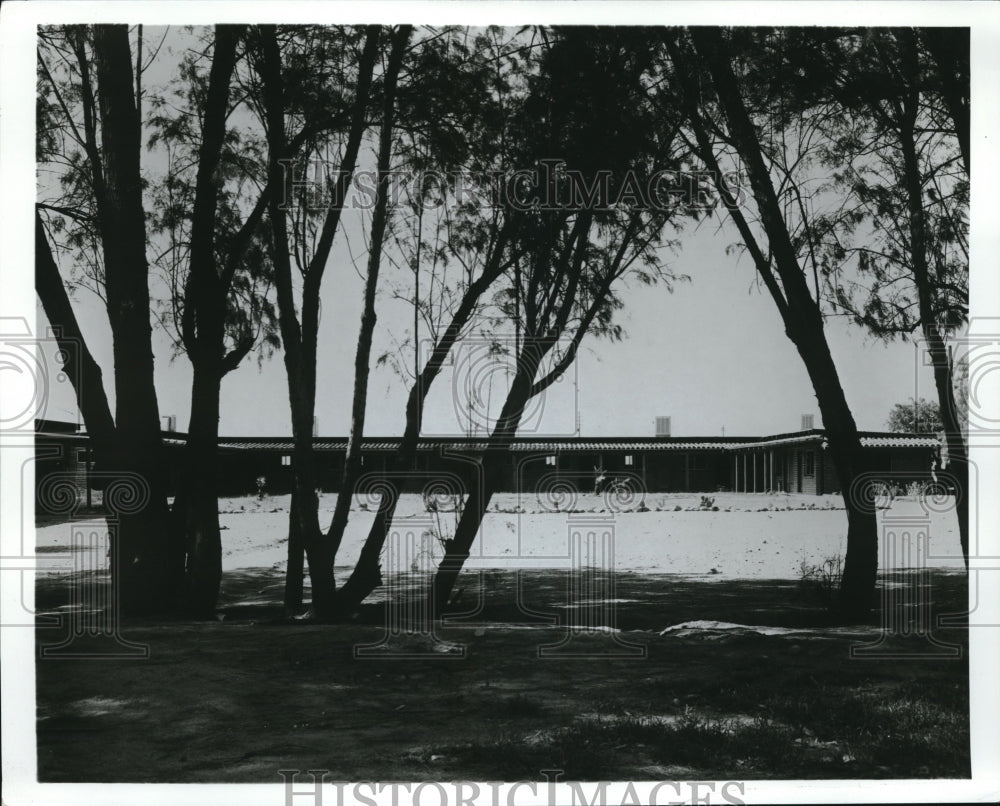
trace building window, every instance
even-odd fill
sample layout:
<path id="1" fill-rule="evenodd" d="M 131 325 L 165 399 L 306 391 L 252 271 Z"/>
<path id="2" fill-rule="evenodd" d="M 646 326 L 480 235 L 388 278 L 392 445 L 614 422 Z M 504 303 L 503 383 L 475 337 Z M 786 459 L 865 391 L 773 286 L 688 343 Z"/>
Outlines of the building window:
<path id="1" fill-rule="evenodd" d="M 546 460 L 546 465 L 551 466 L 556 466 L 556 456 L 551 455 L 546 457 L 545 462 Z"/>
<path id="2" fill-rule="evenodd" d="M 631 455 L 626 455 L 624 460 L 625 466 L 633 466 L 633 456 Z"/>
<path id="3" fill-rule="evenodd" d="M 803 472 L 805 476 L 814 476 L 814 455 L 811 453 L 804 453 L 804 467 Z"/>
<path id="4" fill-rule="evenodd" d="M 291 466 L 291 455 L 282 455 L 281 460 L 281 466 Z"/>

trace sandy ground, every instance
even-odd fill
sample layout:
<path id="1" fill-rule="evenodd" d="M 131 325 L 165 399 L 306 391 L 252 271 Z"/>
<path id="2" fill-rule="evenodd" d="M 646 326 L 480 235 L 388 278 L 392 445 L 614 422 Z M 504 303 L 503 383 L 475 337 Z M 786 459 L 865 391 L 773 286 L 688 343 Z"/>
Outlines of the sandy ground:
<path id="1" fill-rule="evenodd" d="M 454 512 L 427 513 L 419 496 L 404 496 L 384 561 L 387 581 L 345 625 L 287 621 L 281 610 L 288 497 L 220 501 L 225 570 L 216 620 L 126 620 L 114 634 L 90 631 L 95 611 L 79 610 L 80 590 L 103 602 L 107 574 L 86 575 L 98 585 L 82 585 L 63 571 L 106 563 L 100 519 L 39 528 L 39 553 L 52 567 L 36 578 L 38 775 L 41 781 L 279 782 L 281 769 L 330 770 L 330 780 L 536 780 L 542 770 L 562 769 L 567 779 L 923 778 L 969 776 L 967 630 L 934 627 L 940 614 L 961 614 L 968 599 L 957 548 L 954 519 L 948 513 L 926 516 L 917 502 L 898 500 L 878 517 L 886 547 L 897 547 L 888 534 L 925 529 L 930 533 L 928 574 L 890 573 L 917 561 L 897 553 L 883 558 L 876 612 L 868 623 L 833 627 L 822 585 L 800 583 L 801 568 L 842 552 L 846 518 L 835 497 L 719 494 L 707 511 L 698 496 L 652 495 L 644 502 L 649 511 L 609 512 L 602 497 L 582 496 L 569 512 L 548 510 L 539 503 L 502 495 L 491 505 L 474 558 L 456 588 L 453 613 L 431 631 L 406 619 L 420 616 L 421 587 L 441 551 L 436 535 L 454 529 Z M 357 506 L 339 560 L 341 567 L 353 564 L 373 515 Z M 323 496 L 323 521 L 331 515 L 335 497 Z M 580 569 L 586 565 L 616 568 L 615 574 Z"/>
<path id="2" fill-rule="evenodd" d="M 626 502 L 623 511 L 610 511 L 603 495 L 581 495 L 567 506 L 516 494 L 495 495 L 468 564 L 469 569 L 560 568 L 591 566 L 654 573 L 705 575 L 713 579 L 798 579 L 803 565 L 818 565 L 828 558 L 844 555 L 846 516 L 839 496 L 716 493 L 710 496 L 717 511 L 701 508 L 701 494 L 648 494 L 642 504 L 649 511 L 637 511 L 641 502 Z M 878 515 L 882 548 L 881 571 L 911 569 L 924 562 L 930 568 L 956 569 L 962 567 L 955 514 L 946 507 L 930 513 L 914 499 L 899 498 Z M 258 568 L 284 570 L 289 496 L 228 498 L 220 500 L 224 572 Z M 427 512 L 419 495 L 405 495 L 400 501 L 385 563 L 386 572 L 432 570 L 441 554 L 439 536 L 453 533 L 456 517 L 455 511 Z M 37 529 L 37 550 L 50 561 L 46 570 L 53 573 L 101 568 L 104 552 L 101 534 L 91 548 L 87 536 L 104 531 L 99 520 L 95 525 L 59 524 Z M 371 524 L 376 503 L 356 502 L 337 563 L 343 569 L 352 568 Z M 926 528 L 929 535 L 926 553 L 887 536 Z M 334 509 L 335 495 L 321 497 L 321 523 L 328 523 Z"/>

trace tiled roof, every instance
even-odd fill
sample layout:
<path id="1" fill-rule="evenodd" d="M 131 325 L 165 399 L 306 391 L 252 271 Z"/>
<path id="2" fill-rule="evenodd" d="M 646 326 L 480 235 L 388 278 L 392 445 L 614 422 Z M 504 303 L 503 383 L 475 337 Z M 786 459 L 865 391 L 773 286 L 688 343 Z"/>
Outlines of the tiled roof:
<path id="1" fill-rule="evenodd" d="M 732 449 L 748 449 L 780 446 L 798 444 L 814 443 L 825 445 L 825 437 L 822 432 L 816 433 L 811 432 L 795 435 L 759 438 L 728 446 Z"/>
<path id="2" fill-rule="evenodd" d="M 801 444 L 814 444 L 826 448 L 827 442 L 824 431 L 815 430 L 769 437 L 695 438 L 619 438 L 591 439 L 575 437 L 543 439 L 519 438 L 509 448 L 515 452 L 558 452 L 562 453 L 624 450 L 640 452 L 685 451 L 699 450 L 722 451 L 756 449 Z M 939 445 L 938 438 L 926 435 L 861 432 L 861 444 L 866 447 L 934 448 Z M 219 445 L 223 450 L 260 450 L 290 452 L 295 448 L 292 439 L 283 437 L 263 438 L 221 438 Z M 418 445 L 419 451 L 434 451 L 481 452 L 487 449 L 487 440 L 464 438 L 423 438 Z M 402 443 L 400 438 L 371 437 L 363 441 L 364 450 L 397 451 Z M 346 450 L 348 440 L 343 437 L 319 437 L 313 439 L 313 449 L 318 452 Z M 170 439 L 167 444 L 183 444 L 180 440 Z"/>
<path id="3" fill-rule="evenodd" d="M 558 451 L 562 452 L 606 450 L 665 451 L 677 451 L 701 449 L 714 450 L 724 450 L 729 447 L 729 443 L 715 441 L 693 440 L 662 439 L 643 441 L 602 440 L 572 440 L 518 441 L 511 448 L 516 451 Z"/>
<path id="4" fill-rule="evenodd" d="M 722 437 L 611 437 L 598 438 L 578 437 L 518 437 L 509 449 L 516 452 L 583 452 L 623 450 L 641 452 L 686 451 L 727 451 L 756 449 L 812 443 L 826 449 L 827 439 L 824 430 L 814 429 L 762 437 L 744 436 Z M 859 435 L 863 446 L 874 448 L 914 448 L 933 449 L 939 447 L 940 441 L 935 435 L 861 431 Z M 250 450 L 289 453 L 295 448 L 292 437 L 220 437 L 219 448 L 226 451 Z M 449 437 L 436 436 L 422 438 L 417 446 L 420 451 L 482 452 L 487 448 L 487 441 L 481 437 Z M 345 437 L 318 437 L 313 439 L 313 449 L 319 452 L 345 451 L 349 440 Z M 398 451 L 402 440 L 398 437 L 370 437 L 363 440 L 365 450 Z M 57 440 L 86 440 L 88 434 L 44 428 L 47 422 L 37 421 L 44 430 L 36 432 L 39 437 Z M 186 444 L 187 435 L 179 432 L 163 432 L 164 445 L 179 447 Z"/>
<path id="5" fill-rule="evenodd" d="M 643 450 L 670 451 L 700 449 L 723 450 L 746 438 L 631 438 L 617 438 L 595 439 L 570 437 L 543 439 L 519 438 L 514 441 L 511 450 L 528 452 L 547 451 Z M 293 439 L 285 437 L 261 438 L 223 438 L 219 442 L 221 448 L 234 449 L 277 450 L 292 451 Z M 452 438 L 421 438 L 417 447 L 421 450 L 451 450 L 482 451 L 489 445 L 485 439 Z M 370 437 L 363 440 L 364 448 L 370 450 L 399 450 L 401 438 Z M 314 451 L 346 450 L 347 439 L 343 437 L 318 437 L 313 439 Z"/>
<path id="6" fill-rule="evenodd" d="M 860 441 L 864 447 L 907 447 L 936 448 L 941 444 L 939 439 L 933 436 L 912 434 L 863 434 Z"/>
<path id="7" fill-rule="evenodd" d="M 939 439 L 934 435 L 878 432 L 858 432 L 862 447 L 935 448 L 940 445 Z M 822 430 L 815 430 L 807 432 L 754 439 L 731 447 L 735 449 L 747 449 L 811 443 L 819 444 L 824 450 L 829 445 L 826 436 Z"/>

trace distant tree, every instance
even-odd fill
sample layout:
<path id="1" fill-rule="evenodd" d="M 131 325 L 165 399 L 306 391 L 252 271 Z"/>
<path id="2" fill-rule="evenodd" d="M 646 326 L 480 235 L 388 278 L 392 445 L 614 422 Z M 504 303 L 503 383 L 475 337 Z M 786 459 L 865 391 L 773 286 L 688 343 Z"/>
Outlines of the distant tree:
<path id="1" fill-rule="evenodd" d="M 938 404 L 923 398 L 916 400 L 911 398 L 908 402 L 895 404 L 890 412 L 887 425 L 890 431 L 898 433 L 909 433 L 936 434 L 942 431 L 943 427 Z"/>

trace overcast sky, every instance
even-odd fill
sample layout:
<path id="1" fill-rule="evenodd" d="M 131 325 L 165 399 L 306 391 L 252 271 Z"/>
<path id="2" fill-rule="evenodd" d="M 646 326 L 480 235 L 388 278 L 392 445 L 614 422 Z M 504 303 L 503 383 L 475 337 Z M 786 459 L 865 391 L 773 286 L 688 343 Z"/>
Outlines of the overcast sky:
<path id="1" fill-rule="evenodd" d="M 650 436 L 657 416 L 671 416 L 673 435 L 762 435 L 799 429 L 802 414 L 814 414 L 817 427 L 822 425 L 812 388 L 799 356 L 785 335 L 773 300 L 757 286 L 751 261 L 725 252 L 739 237 L 727 221 L 721 229 L 716 218 L 683 232 L 681 249 L 666 258 L 673 273 L 690 275 L 691 282 L 677 283 L 672 294 L 662 287 L 635 286 L 621 291 L 626 306 L 617 315 L 627 334 L 620 344 L 587 337 L 576 365 L 530 409 L 521 433 Z M 316 411 L 321 435 L 341 435 L 348 430 L 353 380 L 353 364 L 362 300 L 362 281 L 350 258 L 363 255 L 361 230 L 368 223 L 359 211 L 348 211 L 324 278 Z M 908 342 L 884 345 L 841 318 L 827 324 L 827 334 L 847 397 L 860 429 L 883 430 L 891 406 L 916 394 L 934 399 L 932 375 Z M 223 381 L 220 431 L 229 435 L 290 435 L 290 423 L 284 366 L 279 353 L 260 367 L 251 358 Z M 187 429 L 190 405 L 190 365 L 185 357 L 173 358 L 168 338 L 155 333 L 156 379 L 161 415 L 175 414 L 179 431 Z M 378 366 L 371 373 L 366 433 L 393 436 L 402 432 L 407 383 L 388 367 Z M 466 433 L 466 379 L 448 370 L 437 380 L 426 409 L 426 432 L 436 434 Z M 111 343 L 106 314 L 95 296 L 80 290 L 75 305 L 89 345 L 105 372 L 105 385 L 113 406 Z M 373 361 L 411 328 L 411 310 L 384 292 L 379 301 Z M 46 415 L 53 419 L 77 419 L 72 390 L 53 373 Z M 475 390 L 495 409 L 503 398 L 504 372 L 479 372 Z M 165 71 L 177 65 L 168 45 L 159 56 Z M 395 267 L 385 265 L 382 278 L 386 285 L 400 281 Z M 40 332 L 48 327 L 38 305 Z M 489 418 L 478 414 L 474 419 L 481 427 Z M 143 79 L 152 83 L 157 77 L 152 69 Z"/>
<path id="2" fill-rule="evenodd" d="M 705 225 L 684 235 L 682 250 L 668 259 L 675 273 L 691 275 L 691 281 L 676 284 L 672 294 L 663 287 L 632 286 L 623 292 L 626 307 L 618 314 L 627 334 L 621 343 L 588 337 L 575 367 L 534 406 L 526 433 L 572 435 L 578 421 L 581 435 L 652 436 L 655 416 L 670 415 L 674 435 L 761 435 L 799 429 L 801 413 L 814 413 L 820 426 L 819 410 L 801 359 L 785 335 L 774 302 L 754 284 L 754 270 L 749 259 L 726 254 L 726 245 L 735 241 L 735 231 Z M 845 391 L 860 428 L 883 430 L 891 406 L 917 393 L 933 399 L 932 377 L 926 367 L 918 369 L 912 343 L 881 344 L 841 319 L 832 319 L 826 330 Z M 342 435 L 348 430 L 353 379 L 352 363 L 360 319 L 363 286 L 342 245 L 334 252 L 324 280 L 317 403 L 320 434 Z M 231 435 L 290 435 L 290 423 L 284 366 L 279 353 L 260 367 L 249 358 L 223 381 L 221 433 Z M 185 356 L 172 360 L 168 339 L 160 332 L 155 337 L 156 379 L 161 415 L 176 414 L 179 431 L 186 429 L 190 409 L 190 366 Z M 366 433 L 377 435 L 401 434 L 407 383 L 386 366 L 372 368 Z M 465 427 L 455 413 L 456 403 L 464 415 L 468 376 L 448 370 L 436 381 L 426 410 L 428 434 L 464 433 Z M 82 291 L 77 294 L 77 309 L 90 346 L 105 371 L 106 389 L 113 400 L 111 342 L 105 314 L 98 299 Z M 373 357 L 387 349 L 411 327 L 408 309 L 382 294 Z M 77 418 L 71 389 L 54 381 L 47 415 L 55 420 Z M 476 392 L 495 403 L 503 397 L 503 372 L 479 373 Z M 394 269 L 386 267 L 384 278 L 391 281 Z M 39 306 L 40 326 L 46 324 Z M 473 414 L 478 424 L 486 418 Z"/>

